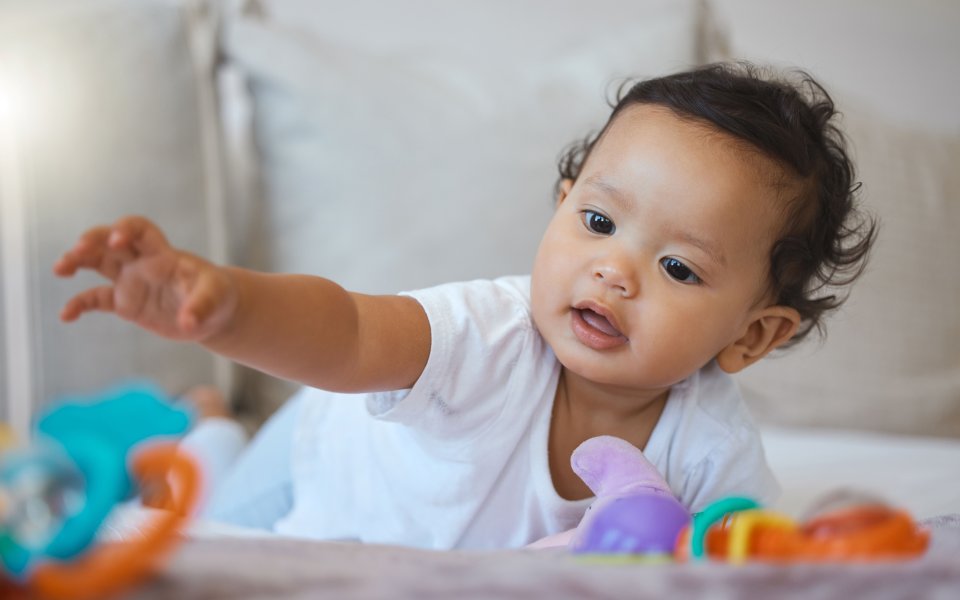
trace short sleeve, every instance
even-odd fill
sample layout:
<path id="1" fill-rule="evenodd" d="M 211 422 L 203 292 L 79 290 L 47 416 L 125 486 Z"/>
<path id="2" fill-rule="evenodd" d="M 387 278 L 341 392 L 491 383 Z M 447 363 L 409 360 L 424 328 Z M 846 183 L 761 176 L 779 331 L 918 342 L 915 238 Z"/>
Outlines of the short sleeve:
<path id="1" fill-rule="evenodd" d="M 367 400 L 367 409 L 374 418 L 404 424 L 435 437 L 461 436 L 467 432 L 476 432 L 497 418 L 509 400 L 513 382 L 516 378 L 530 375 L 521 368 L 525 358 L 533 354 L 539 337 L 533 328 L 528 299 L 528 278 L 506 278 L 448 284 L 408 293 L 424 307 L 431 329 L 431 349 L 425 369 L 412 389 L 370 394 Z"/>

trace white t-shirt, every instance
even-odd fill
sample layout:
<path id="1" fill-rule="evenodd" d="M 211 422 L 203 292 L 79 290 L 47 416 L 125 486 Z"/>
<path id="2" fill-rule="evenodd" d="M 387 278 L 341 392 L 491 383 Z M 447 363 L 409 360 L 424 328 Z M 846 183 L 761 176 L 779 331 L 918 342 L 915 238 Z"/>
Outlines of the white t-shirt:
<path id="1" fill-rule="evenodd" d="M 551 411 L 561 366 L 533 324 L 529 298 L 529 277 L 512 277 L 444 285 L 411 293 L 425 308 L 431 326 L 432 344 L 426 368 L 411 390 L 353 396 L 306 389 L 293 447 L 293 510 L 274 527 L 279 532 L 322 538 L 400 544 L 434 549 L 518 547 L 576 526 L 591 500 L 569 501 L 559 497 L 552 483 L 547 452 Z M 765 460 L 762 444 L 733 379 L 711 364 L 673 388 L 644 453 L 661 472 L 683 504 L 696 513 L 713 500 L 729 495 L 747 495 L 767 504 L 775 499 L 779 488 Z"/>

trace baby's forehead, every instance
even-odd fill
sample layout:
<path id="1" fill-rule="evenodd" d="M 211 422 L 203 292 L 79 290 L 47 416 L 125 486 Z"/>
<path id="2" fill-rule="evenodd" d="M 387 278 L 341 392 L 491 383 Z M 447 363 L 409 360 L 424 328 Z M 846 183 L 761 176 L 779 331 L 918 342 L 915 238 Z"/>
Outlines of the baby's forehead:
<path id="1" fill-rule="evenodd" d="M 671 139 L 683 139 L 688 141 L 687 147 L 681 144 L 680 148 L 711 148 L 730 161 L 748 167 L 738 170 L 742 176 L 750 179 L 779 193 L 801 183 L 801 178 L 792 167 L 770 152 L 705 118 L 685 113 L 663 105 L 639 103 L 626 107 L 613 118 L 596 143 L 601 148 L 614 137 L 620 144 L 632 146 L 647 146 L 655 149 L 670 145 Z M 618 158 L 607 153 L 603 158 Z"/>
<path id="2" fill-rule="evenodd" d="M 794 169 L 787 164 L 778 156 L 703 116 L 687 113 L 669 106 L 647 103 L 636 103 L 626 107 L 610 121 L 608 129 L 625 126 L 625 122 L 648 122 L 654 120 L 664 125 L 663 129 L 668 132 L 672 129 L 676 135 L 687 135 L 695 137 L 705 144 L 716 144 L 731 154 L 746 162 L 750 162 L 757 170 L 757 178 L 779 187 L 799 178 Z M 643 143 L 643 139 L 637 139 L 637 143 Z M 718 113 L 718 119 L 723 117 Z"/>
<path id="3" fill-rule="evenodd" d="M 635 120 L 656 118 L 675 125 L 676 134 L 691 136 L 706 146 L 712 146 L 746 168 L 738 170 L 742 177 L 756 183 L 759 192 L 757 196 L 766 200 L 765 204 L 778 215 L 783 215 L 809 193 L 810 179 L 801 177 L 794 168 L 779 157 L 716 123 L 698 115 L 692 115 L 666 106 L 654 104 L 639 104 L 625 107 L 624 112 L 631 111 Z M 635 141 L 642 144 L 645 140 L 641 138 Z M 610 125 L 617 126 L 616 119 Z"/>
<path id="4" fill-rule="evenodd" d="M 640 105 L 627 108 L 611 122 L 588 161 L 582 179 L 585 186 L 599 193 L 627 199 L 625 206 L 634 201 L 645 211 L 670 211 L 674 220 L 687 220 L 704 230 L 716 228 L 715 237 L 734 235 L 766 246 L 783 228 L 791 199 L 798 197 L 797 179 L 776 158 L 768 156 L 762 150 L 707 121 L 678 114 L 666 107 Z M 735 219 L 743 219 L 744 225 L 737 225 Z"/>

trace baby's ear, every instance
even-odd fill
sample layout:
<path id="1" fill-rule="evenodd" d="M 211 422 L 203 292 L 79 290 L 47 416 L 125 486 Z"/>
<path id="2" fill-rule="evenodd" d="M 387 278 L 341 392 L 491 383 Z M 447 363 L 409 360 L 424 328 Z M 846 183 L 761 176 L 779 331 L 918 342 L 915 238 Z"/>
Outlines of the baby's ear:
<path id="1" fill-rule="evenodd" d="M 566 198 L 573 186 L 574 180 L 566 178 L 562 179 L 557 187 L 557 199 L 556 204 L 558 205 L 562 203 Z"/>
<path id="2" fill-rule="evenodd" d="M 773 350 L 791 339 L 798 329 L 801 319 L 798 310 L 789 307 L 776 305 L 761 309 L 747 326 L 741 337 L 723 349 L 716 357 L 718 365 L 727 373 L 736 373 L 764 357 Z"/>

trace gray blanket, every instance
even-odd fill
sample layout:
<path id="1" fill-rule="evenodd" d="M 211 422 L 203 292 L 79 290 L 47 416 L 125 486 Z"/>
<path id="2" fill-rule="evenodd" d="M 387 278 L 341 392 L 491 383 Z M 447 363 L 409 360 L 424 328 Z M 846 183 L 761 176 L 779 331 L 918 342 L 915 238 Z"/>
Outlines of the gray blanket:
<path id="1" fill-rule="evenodd" d="M 434 552 L 397 547 L 271 539 L 187 541 L 160 575 L 130 597 L 137 600 L 174 599 L 334 598 L 338 599 L 403 598 L 691 598 L 844 598 L 892 599 L 897 598 L 960 598 L 960 515 L 950 515 L 926 521 L 932 532 L 932 545 L 924 557 L 913 561 L 867 564 L 795 564 L 782 566 L 756 563 L 738 567 L 722 564 L 593 564 L 560 551 Z"/>

